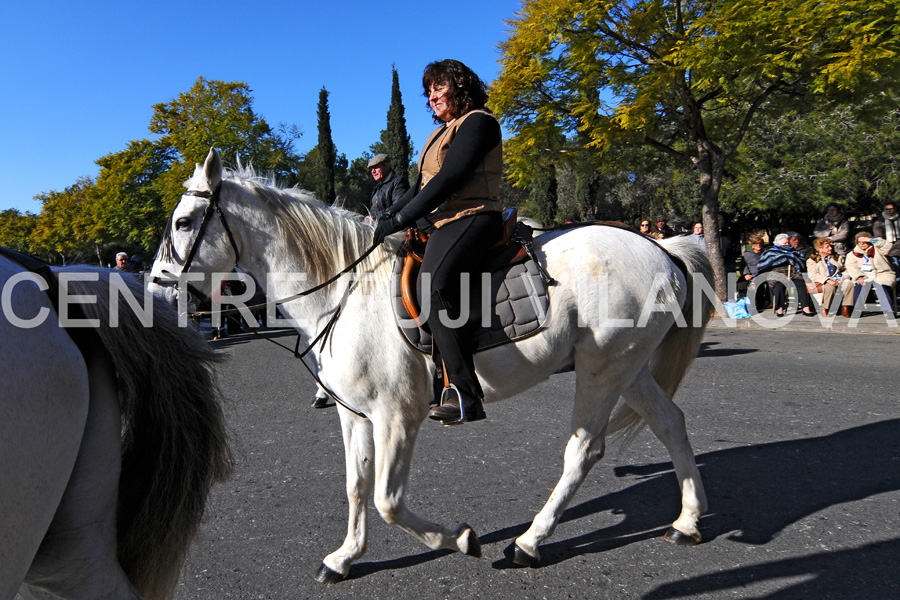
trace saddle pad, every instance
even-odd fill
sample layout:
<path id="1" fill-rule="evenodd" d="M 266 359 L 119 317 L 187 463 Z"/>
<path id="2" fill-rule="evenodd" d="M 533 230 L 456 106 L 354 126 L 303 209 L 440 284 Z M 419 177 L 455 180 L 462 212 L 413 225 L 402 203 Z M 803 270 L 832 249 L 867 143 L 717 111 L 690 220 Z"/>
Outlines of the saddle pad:
<path id="1" fill-rule="evenodd" d="M 544 329 L 549 320 L 549 298 L 548 291 L 533 260 L 529 259 L 523 262 L 505 266 L 491 275 L 491 296 L 493 303 L 489 327 L 484 327 L 480 315 L 480 297 L 473 298 L 470 313 L 473 317 L 466 326 L 465 337 L 472 341 L 476 352 L 532 336 Z M 431 335 L 416 325 L 404 306 L 401 293 L 401 277 L 405 252 L 401 251 L 395 260 L 391 282 L 391 296 L 396 321 L 407 342 L 416 349 L 424 353 L 432 353 Z"/>

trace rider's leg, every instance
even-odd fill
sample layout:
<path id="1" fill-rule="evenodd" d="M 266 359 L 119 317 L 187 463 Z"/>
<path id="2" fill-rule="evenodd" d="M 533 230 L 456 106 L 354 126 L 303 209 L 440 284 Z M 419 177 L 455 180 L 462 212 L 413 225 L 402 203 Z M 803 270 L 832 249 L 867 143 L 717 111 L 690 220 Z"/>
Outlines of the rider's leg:
<path id="1" fill-rule="evenodd" d="M 450 322 L 460 316 L 460 311 L 468 308 L 469 296 L 461 297 L 466 290 L 460 283 L 460 273 L 477 272 L 481 260 L 495 241 L 501 224 L 501 215 L 496 212 L 487 212 L 461 218 L 444 225 L 432 233 L 423 258 L 421 282 L 430 283 L 430 289 L 420 291 L 420 298 L 427 294 L 432 300 L 431 312 L 426 316 L 435 344 L 443 357 L 448 380 L 457 392 L 445 394 L 442 405 L 434 408 L 429 416 L 446 423 L 461 422 L 485 418 L 481 402 L 482 392 L 475 373 L 471 350 L 461 331 Z"/>

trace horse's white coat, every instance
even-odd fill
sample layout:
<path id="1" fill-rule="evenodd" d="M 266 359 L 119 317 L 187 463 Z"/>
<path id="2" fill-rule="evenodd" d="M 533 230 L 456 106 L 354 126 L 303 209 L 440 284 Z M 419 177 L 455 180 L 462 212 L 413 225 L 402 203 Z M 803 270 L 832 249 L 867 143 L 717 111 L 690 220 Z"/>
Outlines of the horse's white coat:
<path id="1" fill-rule="evenodd" d="M 691 282 L 655 242 L 616 228 L 588 227 L 539 236 L 536 251 L 558 283 L 551 291 L 551 318 L 547 330 L 536 336 L 477 354 L 474 361 L 488 403 L 511 397 L 543 381 L 564 365 L 574 365 L 577 381 L 571 436 L 565 451 L 564 471 L 548 502 L 516 544 L 536 560 L 540 543 L 551 535 L 561 515 L 593 464 L 603 456 L 607 431 L 632 429 L 644 418 L 672 455 L 682 494 L 682 513 L 672 526 L 682 533 L 699 540 L 697 520 L 706 509 L 706 500 L 681 412 L 670 400 L 696 354 L 710 309 L 704 296 L 699 302 L 695 321 Z M 368 420 L 340 409 L 346 458 L 349 523 L 344 544 L 324 559 L 324 566 L 343 577 L 366 549 L 366 501 L 372 494 L 381 517 L 414 535 L 429 547 L 476 553 L 474 533 L 464 527 L 453 531 L 417 516 L 405 506 L 404 494 L 417 433 L 426 416 L 431 389 L 431 360 L 407 346 L 396 327 L 388 294 L 389 270 L 397 240 L 390 240 L 358 267 L 371 280 L 350 294 L 323 352 L 313 352 L 320 379 L 342 399 L 368 416 Z M 226 172 L 219 203 L 240 251 L 240 267 L 265 284 L 269 300 L 288 297 L 321 281 L 340 270 L 371 245 L 372 227 L 351 213 L 322 204 L 304 192 L 277 189 L 248 175 Z M 348 290 L 348 277 L 321 291 L 282 306 L 308 342 L 317 335 Z M 153 264 L 153 274 L 177 268 L 192 244 L 208 200 L 186 195 L 174 211 L 169 241 L 176 265 Z M 208 274 L 231 271 L 236 258 L 219 218 L 213 216 L 189 271 Z M 709 277 L 708 259 L 689 242 L 668 239 L 663 245 L 700 277 Z M 213 151 L 185 187 L 193 190 L 214 189 L 224 177 L 218 154 Z M 672 311 L 643 311 L 646 302 L 687 309 L 685 327 L 673 327 L 676 318 Z M 305 282 L 276 281 L 291 272 L 309 275 Z M 610 426 L 610 416 L 620 396 L 628 403 Z"/>
<path id="2" fill-rule="evenodd" d="M 119 467 L 119 402 L 115 379 L 101 348 L 84 355 L 53 317 L 37 327 L 26 329 L 12 325 L 6 317 L 0 320 L 0 361 L 3 365 L 4 381 L 0 389 L 0 486 L 0 600 L 13 599 L 23 580 L 28 584 L 20 590 L 25 598 L 42 598 L 42 590 L 51 591 L 61 598 L 138 598 L 116 559 L 115 506 Z M 30 283 L 16 285 L 9 308 L 15 315 L 31 317 L 43 306 L 52 310 L 48 296 Z M 21 268 L 0 258 L 0 281 L 5 282 Z"/>
<path id="3" fill-rule="evenodd" d="M 224 421 L 209 363 L 217 357 L 197 332 L 178 329 L 176 313 L 159 301 L 153 307 L 154 327 L 144 328 L 134 311 L 120 307 L 119 319 L 113 319 L 115 289 L 132 296 L 141 289 L 136 280 L 127 284 L 118 273 L 85 267 L 66 268 L 68 274 L 79 275 L 66 299 L 82 305 L 84 315 L 98 323 L 97 329 L 62 329 L 48 295 L 31 281 L 22 280 L 23 267 L 0 256 L 0 373 L 4 374 L 0 390 L 0 600 L 12 600 L 18 591 L 26 600 L 168 599 L 201 517 L 210 485 L 229 474 L 231 461 L 225 440 Z"/>

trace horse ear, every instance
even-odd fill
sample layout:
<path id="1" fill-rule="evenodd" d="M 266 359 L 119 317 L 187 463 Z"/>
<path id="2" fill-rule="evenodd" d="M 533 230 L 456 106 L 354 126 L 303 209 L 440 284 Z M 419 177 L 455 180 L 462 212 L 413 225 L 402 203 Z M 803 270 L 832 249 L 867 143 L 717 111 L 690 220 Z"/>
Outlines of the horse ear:
<path id="1" fill-rule="evenodd" d="M 222 175 L 223 169 L 221 160 L 219 155 L 215 148 L 211 148 L 203 166 L 203 173 L 210 190 L 214 190 L 218 187 L 222 180 Z"/>

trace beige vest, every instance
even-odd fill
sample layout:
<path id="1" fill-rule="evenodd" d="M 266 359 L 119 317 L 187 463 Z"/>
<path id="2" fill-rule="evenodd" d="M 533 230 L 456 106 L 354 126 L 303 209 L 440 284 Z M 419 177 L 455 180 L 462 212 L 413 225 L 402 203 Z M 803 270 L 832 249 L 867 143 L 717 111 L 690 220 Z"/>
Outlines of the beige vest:
<path id="1" fill-rule="evenodd" d="M 438 228 L 447 223 L 467 215 L 485 211 L 500 211 L 499 191 L 502 172 L 502 142 L 489 151 L 468 181 L 427 217 Z M 425 145 L 426 150 L 422 155 L 419 162 L 419 169 L 421 176 L 420 191 L 440 171 L 442 164 L 460 126 L 466 118 L 475 112 L 479 112 L 493 116 L 484 109 L 470 112 L 455 120 L 440 127 L 430 135 Z"/>

